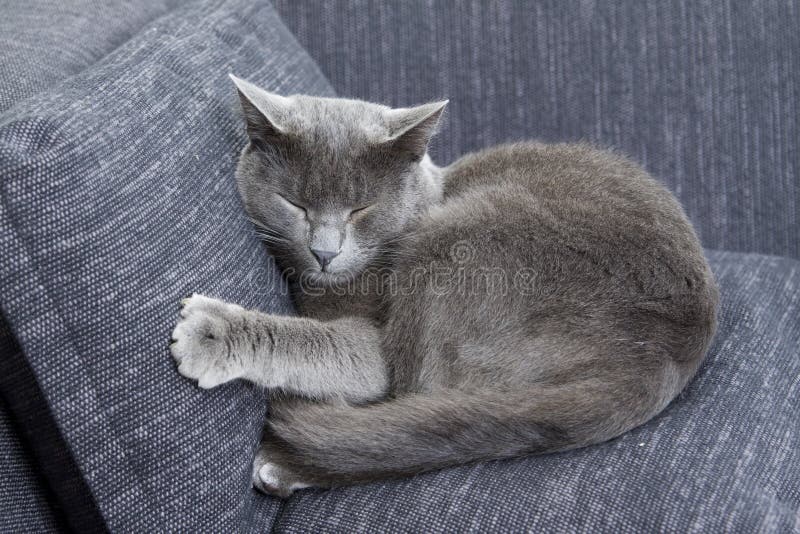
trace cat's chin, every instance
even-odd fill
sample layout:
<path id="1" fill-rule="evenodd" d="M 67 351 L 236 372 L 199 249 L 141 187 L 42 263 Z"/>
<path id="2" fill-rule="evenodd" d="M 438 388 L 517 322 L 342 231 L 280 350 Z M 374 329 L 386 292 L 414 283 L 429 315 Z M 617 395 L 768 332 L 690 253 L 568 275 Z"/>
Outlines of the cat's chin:
<path id="1" fill-rule="evenodd" d="M 316 270 L 314 271 L 307 271 L 303 273 L 301 278 L 303 285 L 313 288 L 320 288 L 339 287 L 344 288 L 355 279 L 355 275 L 350 271 L 345 270 L 339 271 L 326 271 Z"/>

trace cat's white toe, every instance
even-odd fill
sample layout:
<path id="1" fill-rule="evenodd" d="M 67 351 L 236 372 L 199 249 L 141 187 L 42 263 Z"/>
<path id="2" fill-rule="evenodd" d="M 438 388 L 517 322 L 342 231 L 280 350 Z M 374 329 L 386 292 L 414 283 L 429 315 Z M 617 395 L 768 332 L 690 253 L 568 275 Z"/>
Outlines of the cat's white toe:
<path id="1" fill-rule="evenodd" d="M 286 498 L 291 495 L 294 491 L 311 487 L 312 485 L 295 480 L 293 476 L 285 469 L 272 462 L 262 460 L 263 456 L 259 455 L 254 462 L 253 475 L 253 486 L 260 491 L 270 495 L 282 498 Z"/>
<path id="2" fill-rule="evenodd" d="M 184 377 L 197 381 L 199 387 L 206 389 L 212 388 L 242 376 L 243 372 L 239 361 L 231 356 L 229 347 L 225 340 L 225 322 L 222 318 L 224 313 L 241 309 L 237 306 L 196 294 L 182 302 L 181 318 L 171 334 L 170 352 L 178 365 L 178 372 Z"/>
<path id="3" fill-rule="evenodd" d="M 210 389 L 228 382 L 239 377 L 232 373 L 227 373 L 220 370 L 212 369 L 202 374 L 198 379 L 198 386 L 202 389 Z"/>
<path id="4" fill-rule="evenodd" d="M 198 311 L 210 313 L 225 313 L 223 312 L 236 313 L 246 311 L 241 306 L 197 293 L 193 293 L 191 297 L 185 298 L 181 300 L 181 315 L 185 317 L 193 313 Z"/>
<path id="5" fill-rule="evenodd" d="M 278 487 L 280 484 L 280 480 L 278 476 L 279 468 L 274 464 L 270 463 L 266 463 L 259 469 L 258 474 L 260 480 L 263 484 L 267 486 Z"/>

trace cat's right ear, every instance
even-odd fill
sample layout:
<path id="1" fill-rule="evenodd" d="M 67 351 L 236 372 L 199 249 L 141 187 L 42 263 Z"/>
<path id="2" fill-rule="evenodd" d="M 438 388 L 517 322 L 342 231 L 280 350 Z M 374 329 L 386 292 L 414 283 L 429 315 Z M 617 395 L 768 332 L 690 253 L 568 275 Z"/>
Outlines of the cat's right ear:
<path id="1" fill-rule="evenodd" d="M 246 126 L 247 133 L 251 141 L 256 147 L 263 149 L 284 139 L 287 132 L 285 124 L 293 103 L 292 99 L 268 92 L 253 84 L 237 77 L 232 74 L 228 74 L 237 89 Z"/>
<path id="2" fill-rule="evenodd" d="M 428 144 L 431 138 L 435 133 L 441 116 L 445 107 L 449 101 L 445 100 L 410 108 L 403 108 L 393 109 L 386 112 L 387 125 L 389 129 L 389 137 L 383 144 L 390 146 L 394 151 L 402 154 L 414 161 L 419 161 L 426 153 Z"/>

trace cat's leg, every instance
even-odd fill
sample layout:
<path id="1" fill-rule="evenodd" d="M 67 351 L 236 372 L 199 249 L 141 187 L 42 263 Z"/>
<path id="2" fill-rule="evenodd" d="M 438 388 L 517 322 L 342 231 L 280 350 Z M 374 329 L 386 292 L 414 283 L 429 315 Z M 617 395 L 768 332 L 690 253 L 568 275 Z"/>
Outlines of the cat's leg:
<path id="1" fill-rule="evenodd" d="M 314 399 L 327 400 L 341 399 L 353 402 L 360 402 L 381 398 L 385 394 L 388 382 L 386 367 L 381 355 L 379 331 L 369 320 L 354 317 L 325 322 L 306 318 L 288 317 L 266 314 L 200 295 L 195 295 L 183 301 L 181 319 L 172 334 L 171 352 L 179 365 L 179 373 L 198 381 L 199 387 L 210 388 L 237 378 L 244 378 L 267 388 L 278 389 Z"/>

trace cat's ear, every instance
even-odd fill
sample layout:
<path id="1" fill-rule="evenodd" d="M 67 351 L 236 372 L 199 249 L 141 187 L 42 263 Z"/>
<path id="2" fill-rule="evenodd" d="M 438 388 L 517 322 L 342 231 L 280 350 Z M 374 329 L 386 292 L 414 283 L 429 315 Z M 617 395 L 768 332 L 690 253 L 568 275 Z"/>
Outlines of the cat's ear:
<path id="1" fill-rule="evenodd" d="M 393 109 L 386 112 L 386 118 L 390 136 L 382 143 L 416 161 L 421 159 L 425 154 L 430 140 L 436 132 L 439 121 L 445 107 L 449 101 L 445 100 L 439 102 L 431 103 L 411 108 L 403 108 Z"/>
<path id="2" fill-rule="evenodd" d="M 287 116 L 291 113 L 293 103 L 292 99 L 271 93 L 230 73 L 229 76 L 236 86 L 242 108 L 248 136 L 255 145 L 261 147 L 277 142 L 284 138 L 287 132 L 285 124 Z"/>

